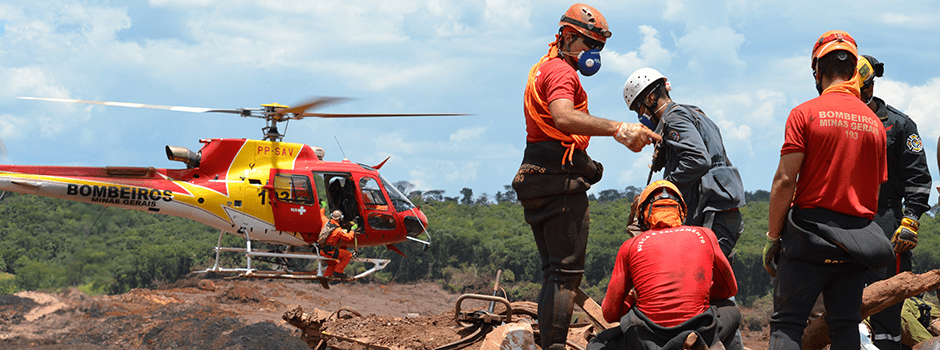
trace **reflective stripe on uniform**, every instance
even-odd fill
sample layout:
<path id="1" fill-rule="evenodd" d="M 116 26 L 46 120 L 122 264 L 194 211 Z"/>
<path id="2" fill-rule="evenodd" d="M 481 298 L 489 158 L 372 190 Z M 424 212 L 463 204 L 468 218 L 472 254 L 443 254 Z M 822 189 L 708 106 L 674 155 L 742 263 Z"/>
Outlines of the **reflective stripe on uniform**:
<path id="1" fill-rule="evenodd" d="M 911 193 L 922 193 L 929 194 L 931 191 L 930 187 L 906 187 L 904 192 Z"/>
<path id="2" fill-rule="evenodd" d="M 873 334 L 873 340 L 877 341 L 886 340 L 887 340 L 895 342 L 901 342 L 902 337 L 901 335 L 893 336 L 889 334 L 883 333 Z"/>

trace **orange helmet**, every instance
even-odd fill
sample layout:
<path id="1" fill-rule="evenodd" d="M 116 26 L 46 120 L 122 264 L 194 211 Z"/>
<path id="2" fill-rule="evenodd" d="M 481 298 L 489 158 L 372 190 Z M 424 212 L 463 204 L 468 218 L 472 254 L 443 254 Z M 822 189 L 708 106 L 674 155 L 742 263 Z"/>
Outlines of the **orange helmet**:
<path id="1" fill-rule="evenodd" d="M 644 229 L 674 227 L 681 225 L 686 218 L 687 208 L 679 190 L 674 184 L 666 180 L 656 180 L 644 189 L 637 199 L 639 203 L 638 210 L 638 215 L 640 226 Z"/>
<path id="2" fill-rule="evenodd" d="M 599 11 L 592 7 L 583 3 L 579 3 L 571 6 L 564 15 L 560 18 L 559 26 L 563 27 L 567 26 L 594 40 L 604 43 L 611 35 L 606 19 Z"/>
<path id="3" fill-rule="evenodd" d="M 817 59 L 833 51 L 842 50 L 848 51 L 857 60 L 858 54 L 857 45 L 853 37 L 844 31 L 838 30 L 831 30 L 822 34 L 816 42 L 813 49 L 812 56 L 811 67 L 815 69 L 815 63 Z"/>

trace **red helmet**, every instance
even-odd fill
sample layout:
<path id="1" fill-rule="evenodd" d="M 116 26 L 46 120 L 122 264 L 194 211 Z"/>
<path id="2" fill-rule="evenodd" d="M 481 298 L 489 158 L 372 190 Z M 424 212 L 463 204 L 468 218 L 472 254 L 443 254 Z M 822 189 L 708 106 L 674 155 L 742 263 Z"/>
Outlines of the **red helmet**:
<path id="1" fill-rule="evenodd" d="M 822 34 L 816 42 L 814 46 L 812 54 L 811 67 L 815 69 L 815 63 L 817 59 L 833 51 L 840 50 L 844 50 L 848 52 L 857 60 L 858 54 L 857 45 L 853 37 L 844 31 L 838 30 L 831 30 Z"/>
<path id="2" fill-rule="evenodd" d="M 582 3 L 578 3 L 571 6 L 561 18 L 559 24 L 562 27 L 567 26 L 594 40 L 605 43 L 607 38 L 611 36 L 607 22 L 603 15 L 596 9 L 588 5 Z"/>

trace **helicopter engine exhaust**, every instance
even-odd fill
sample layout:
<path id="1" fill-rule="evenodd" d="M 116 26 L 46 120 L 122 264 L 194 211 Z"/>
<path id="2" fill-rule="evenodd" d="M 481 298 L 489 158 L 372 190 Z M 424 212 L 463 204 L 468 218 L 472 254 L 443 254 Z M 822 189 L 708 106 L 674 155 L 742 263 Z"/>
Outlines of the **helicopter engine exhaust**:
<path id="1" fill-rule="evenodd" d="M 189 169 L 199 167 L 201 159 L 201 155 L 190 150 L 184 147 L 171 146 L 167 145 L 166 150 L 167 158 L 172 161 L 179 161 L 185 163 Z"/>

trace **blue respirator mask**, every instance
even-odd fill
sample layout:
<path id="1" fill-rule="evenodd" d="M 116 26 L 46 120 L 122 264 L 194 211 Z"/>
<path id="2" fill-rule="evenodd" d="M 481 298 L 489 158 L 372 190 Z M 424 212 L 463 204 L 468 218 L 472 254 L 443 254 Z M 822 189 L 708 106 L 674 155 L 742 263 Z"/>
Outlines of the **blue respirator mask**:
<path id="1" fill-rule="evenodd" d="M 639 122 L 647 127 L 651 130 L 655 130 L 657 125 L 651 118 L 651 117 L 644 114 L 641 114 L 637 113 Z"/>
<path id="2" fill-rule="evenodd" d="M 581 51 L 578 56 L 578 70 L 582 75 L 587 76 L 591 76 L 597 73 L 601 67 L 601 63 L 600 50 L 596 49 L 592 49 L 585 51 Z"/>

